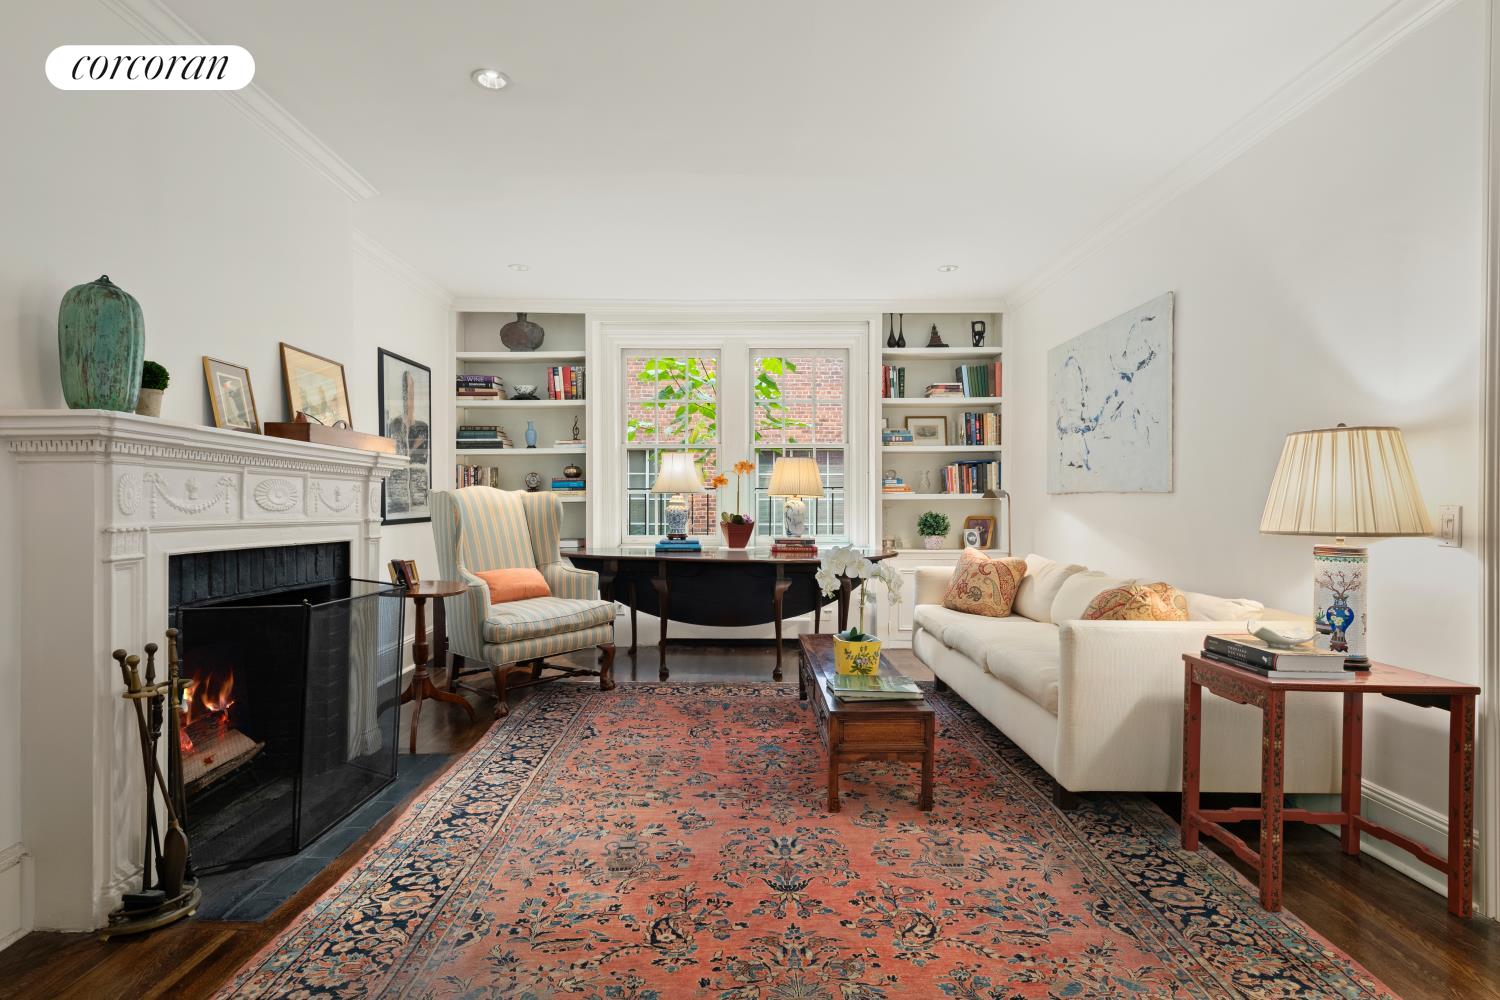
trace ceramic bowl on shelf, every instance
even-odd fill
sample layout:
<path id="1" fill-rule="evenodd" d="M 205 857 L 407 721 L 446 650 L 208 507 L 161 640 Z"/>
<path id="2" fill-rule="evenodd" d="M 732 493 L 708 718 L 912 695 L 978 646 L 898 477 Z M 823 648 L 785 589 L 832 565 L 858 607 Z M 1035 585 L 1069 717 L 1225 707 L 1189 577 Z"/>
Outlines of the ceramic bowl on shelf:
<path id="1" fill-rule="evenodd" d="M 533 400 L 537 399 L 535 394 L 536 390 L 536 386 L 531 384 L 513 384 L 511 399 L 516 400 Z"/>

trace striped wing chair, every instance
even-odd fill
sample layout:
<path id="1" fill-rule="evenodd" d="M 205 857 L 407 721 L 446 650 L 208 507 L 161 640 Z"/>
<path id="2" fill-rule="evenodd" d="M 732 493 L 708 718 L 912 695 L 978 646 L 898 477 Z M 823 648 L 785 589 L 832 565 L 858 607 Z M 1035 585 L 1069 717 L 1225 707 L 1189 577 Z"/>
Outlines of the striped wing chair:
<path id="1" fill-rule="evenodd" d="M 613 689 L 615 604 L 599 599 L 597 573 L 574 568 L 559 556 L 562 503 L 555 495 L 472 486 L 453 491 L 431 493 L 432 525 L 443 578 L 466 582 L 467 594 L 446 600 L 449 649 L 454 655 L 450 689 L 467 659 L 488 665 L 494 678 L 498 700 L 496 716 L 508 714 L 507 690 L 570 676 L 598 675 L 602 690 Z M 542 572 L 552 596 L 491 604 L 489 586 L 474 573 L 506 568 L 534 568 Z M 600 649 L 598 670 L 545 663 L 545 657 L 591 648 Z M 520 668 L 530 669 L 529 680 L 511 685 L 510 674 Z M 557 673 L 544 676 L 544 668 Z"/>

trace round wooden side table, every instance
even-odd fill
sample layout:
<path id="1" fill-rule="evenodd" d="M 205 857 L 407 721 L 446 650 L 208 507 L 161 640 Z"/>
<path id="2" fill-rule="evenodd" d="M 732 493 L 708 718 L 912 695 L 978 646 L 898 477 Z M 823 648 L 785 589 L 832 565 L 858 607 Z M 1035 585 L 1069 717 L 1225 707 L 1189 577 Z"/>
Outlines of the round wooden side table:
<path id="1" fill-rule="evenodd" d="M 447 640 L 444 598 L 459 596 L 467 592 L 467 587 L 463 582 L 444 580 L 420 581 L 405 589 L 404 595 L 415 603 L 415 633 L 413 650 L 414 672 L 412 679 L 400 698 L 400 704 L 415 701 L 411 719 L 409 752 L 416 753 L 417 728 L 423 700 L 429 699 L 460 704 L 465 708 L 471 721 L 478 720 L 473 707 L 460 695 L 443 689 L 433 684 L 428 673 L 428 663 L 431 653 L 426 624 L 426 606 L 429 599 L 434 601 L 433 631 L 439 652 L 446 654 Z"/>

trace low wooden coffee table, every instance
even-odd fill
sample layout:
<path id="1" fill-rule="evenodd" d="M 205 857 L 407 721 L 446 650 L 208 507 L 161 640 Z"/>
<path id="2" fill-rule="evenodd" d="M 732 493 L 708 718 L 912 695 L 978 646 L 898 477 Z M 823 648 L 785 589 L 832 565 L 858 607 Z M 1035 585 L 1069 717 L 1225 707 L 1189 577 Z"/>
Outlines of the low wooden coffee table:
<path id="1" fill-rule="evenodd" d="M 935 715 L 927 701 L 845 702 L 837 700 L 826 683 L 836 673 L 832 635 L 814 634 L 800 637 L 799 676 L 799 697 L 811 701 L 812 713 L 820 737 L 828 751 L 828 811 L 840 811 L 839 772 L 841 763 L 868 760 L 895 760 L 921 763 L 920 810 L 932 810 L 935 755 Z M 879 673 L 884 676 L 902 676 L 882 654 Z"/>

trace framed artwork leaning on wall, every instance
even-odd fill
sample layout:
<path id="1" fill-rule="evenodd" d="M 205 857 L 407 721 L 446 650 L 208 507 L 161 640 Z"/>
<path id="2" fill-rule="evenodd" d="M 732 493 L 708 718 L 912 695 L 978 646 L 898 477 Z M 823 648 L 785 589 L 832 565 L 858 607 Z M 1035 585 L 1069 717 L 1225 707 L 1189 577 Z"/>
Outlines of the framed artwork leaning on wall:
<path id="1" fill-rule="evenodd" d="M 253 389 L 247 368 L 204 356 L 202 362 L 215 427 L 233 429 L 258 434 L 261 430 L 253 394 Z"/>

